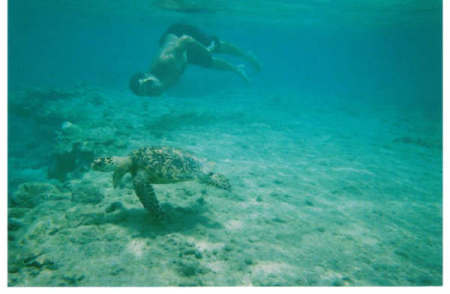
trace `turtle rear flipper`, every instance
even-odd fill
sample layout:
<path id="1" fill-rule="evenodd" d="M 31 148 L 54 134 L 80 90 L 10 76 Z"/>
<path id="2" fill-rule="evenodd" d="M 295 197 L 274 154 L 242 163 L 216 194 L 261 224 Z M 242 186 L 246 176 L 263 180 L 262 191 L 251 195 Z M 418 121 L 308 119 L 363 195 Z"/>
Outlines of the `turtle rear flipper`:
<path id="1" fill-rule="evenodd" d="M 224 190 L 231 191 L 231 185 L 229 181 L 224 175 L 210 172 L 199 177 L 200 181 L 200 182 L 217 187 Z"/>
<path id="2" fill-rule="evenodd" d="M 135 192 L 143 206 L 156 218 L 162 218 L 162 211 L 158 201 L 152 185 L 148 181 L 147 174 L 143 171 L 139 171 L 134 178 L 133 181 Z"/>

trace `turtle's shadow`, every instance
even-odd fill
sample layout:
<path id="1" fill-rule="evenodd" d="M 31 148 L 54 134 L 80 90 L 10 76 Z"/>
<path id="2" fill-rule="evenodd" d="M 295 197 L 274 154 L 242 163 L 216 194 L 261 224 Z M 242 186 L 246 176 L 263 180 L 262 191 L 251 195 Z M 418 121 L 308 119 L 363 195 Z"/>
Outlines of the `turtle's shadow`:
<path id="1" fill-rule="evenodd" d="M 205 206 L 196 202 L 196 203 L 188 207 L 184 207 L 174 206 L 168 203 L 161 204 L 161 207 L 164 214 L 163 220 L 156 220 L 145 208 L 124 208 L 110 216 L 109 221 L 108 222 L 128 228 L 131 234 L 136 237 L 154 237 L 158 235 L 164 235 L 176 232 L 189 231 L 200 225 L 208 228 L 219 229 L 224 228 L 220 223 L 213 221 L 209 218 L 203 215 L 206 210 Z"/>

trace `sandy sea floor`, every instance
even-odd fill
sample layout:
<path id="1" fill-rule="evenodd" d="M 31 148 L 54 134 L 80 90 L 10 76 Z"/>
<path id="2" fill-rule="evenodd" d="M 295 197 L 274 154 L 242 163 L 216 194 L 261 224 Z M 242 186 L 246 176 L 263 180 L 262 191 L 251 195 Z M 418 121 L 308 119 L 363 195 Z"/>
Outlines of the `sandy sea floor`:
<path id="1" fill-rule="evenodd" d="M 442 277 L 442 158 L 440 113 L 418 106 L 377 103 L 373 100 L 342 97 L 300 97 L 297 91 L 270 93 L 253 89 L 228 91 L 197 97 L 166 97 L 151 99 L 133 97 L 129 92 L 92 88 L 82 85 L 68 89 L 38 89 L 9 93 L 9 286 L 203 286 L 422 285 L 440 285 Z M 149 145 L 165 145 L 185 149 L 203 159 L 204 166 L 229 178 L 233 190 L 229 192 L 195 182 L 154 185 L 167 219 L 161 223 L 151 219 L 135 195 L 129 175 L 124 177 L 119 188 L 112 188 L 112 173 L 101 173 L 88 168 L 93 158 L 106 155 L 127 155 L 130 151 Z"/>

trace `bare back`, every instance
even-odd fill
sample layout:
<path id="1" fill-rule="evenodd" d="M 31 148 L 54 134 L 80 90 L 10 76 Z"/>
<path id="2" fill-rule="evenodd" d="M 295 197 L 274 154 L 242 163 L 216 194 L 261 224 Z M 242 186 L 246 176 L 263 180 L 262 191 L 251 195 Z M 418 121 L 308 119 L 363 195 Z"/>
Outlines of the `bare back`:
<path id="1" fill-rule="evenodd" d="M 172 34 L 166 36 L 166 40 L 161 48 L 160 52 L 156 59 L 152 64 L 150 72 L 159 78 L 159 79 L 165 88 L 169 87 L 178 81 L 178 80 L 183 73 L 187 65 L 186 50 L 183 50 L 179 41 L 180 38 Z"/>

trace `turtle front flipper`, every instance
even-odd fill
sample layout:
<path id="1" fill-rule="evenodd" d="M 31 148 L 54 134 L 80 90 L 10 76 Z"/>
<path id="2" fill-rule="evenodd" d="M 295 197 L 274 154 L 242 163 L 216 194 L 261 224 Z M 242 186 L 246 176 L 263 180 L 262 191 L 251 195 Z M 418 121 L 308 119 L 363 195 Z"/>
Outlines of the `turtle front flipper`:
<path id="1" fill-rule="evenodd" d="M 152 185 L 148 182 L 148 177 L 145 171 L 139 171 L 134 178 L 133 181 L 135 192 L 143 206 L 156 218 L 162 218 L 162 211 L 158 201 Z"/>
<path id="2" fill-rule="evenodd" d="M 119 184 L 119 183 L 122 178 L 128 171 L 129 170 L 119 167 L 115 169 L 113 175 L 113 187 L 116 188 Z"/>
<path id="3" fill-rule="evenodd" d="M 128 156 L 126 157 L 113 157 L 113 161 L 115 166 L 115 169 L 113 175 L 113 186 L 115 189 L 118 185 L 121 179 L 125 174 L 129 172 L 132 165 L 132 161 Z"/>

